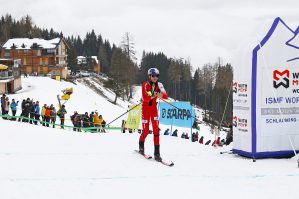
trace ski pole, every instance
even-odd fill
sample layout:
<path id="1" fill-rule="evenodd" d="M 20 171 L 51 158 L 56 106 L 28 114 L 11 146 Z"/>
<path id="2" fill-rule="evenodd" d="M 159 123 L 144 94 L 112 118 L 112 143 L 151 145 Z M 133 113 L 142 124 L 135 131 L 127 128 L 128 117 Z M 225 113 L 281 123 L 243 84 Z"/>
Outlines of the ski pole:
<path id="1" fill-rule="evenodd" d="M 143 102 L 140 102 L 140 103 L 128 110 L 124 113 L 119 116 L 107 124 L 108 127 L 111 123 L 112 123 L 117 120 L 121 117 L 129 112 L 141 104 Z"/>

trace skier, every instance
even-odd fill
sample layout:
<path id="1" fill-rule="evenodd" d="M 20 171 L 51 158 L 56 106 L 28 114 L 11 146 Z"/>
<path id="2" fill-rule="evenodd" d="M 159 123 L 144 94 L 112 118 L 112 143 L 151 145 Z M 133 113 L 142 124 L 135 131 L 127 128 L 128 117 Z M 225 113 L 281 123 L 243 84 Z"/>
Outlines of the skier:
<path id="1" fill-rule="evenodd" d="M 139 143 L 139 153 L 143 154 L 144 156 L 144 143 L 146 138 L 149 133 L 149 122 L 151 121 L 153 129 L 154 143 L 154 149 L 155 147 L 154 153 L 154 157 L 156 161 L 162 162 L 162 159 L 160 155 L 159 131 L 158 111 L 157 108 L 157 98 L 161 98 L 166 99 L 168 98 L 167 94 L 162 83 L 158 82 L 159 74 L 159 70 L 156 68 L 150 68 L 148 71 L 148 76 L 149 80 L 148 81 L 143 83 L 142 88 L 142 126 L 143 130 L 141 136 L 140 134 Z"/>

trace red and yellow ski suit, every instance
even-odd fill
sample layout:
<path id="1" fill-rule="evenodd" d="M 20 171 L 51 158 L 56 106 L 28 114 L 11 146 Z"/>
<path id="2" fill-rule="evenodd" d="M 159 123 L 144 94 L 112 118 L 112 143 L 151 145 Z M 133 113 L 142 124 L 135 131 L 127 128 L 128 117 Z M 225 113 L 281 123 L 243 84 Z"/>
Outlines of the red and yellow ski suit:
<path id="1" fill-rule="evenodd" d="M 140 142 L 144 142 L 149 132 L 149 122 L 151 121 L 153 129 L 154 141 L 154 145 L 159 145 L 159 122 L 158 117 L 157 102 L 157 98 L 159 97 L 152 98 L 155 94 L 162 93 L 162 97 L 163 99 L 167 99 L 168 97 L 166 92 L 162 83 L 158 82 L 154 83 L 150 82 L 144 82 L 142 86 L 142 126 L 143 130 L 139 140 Z"/>

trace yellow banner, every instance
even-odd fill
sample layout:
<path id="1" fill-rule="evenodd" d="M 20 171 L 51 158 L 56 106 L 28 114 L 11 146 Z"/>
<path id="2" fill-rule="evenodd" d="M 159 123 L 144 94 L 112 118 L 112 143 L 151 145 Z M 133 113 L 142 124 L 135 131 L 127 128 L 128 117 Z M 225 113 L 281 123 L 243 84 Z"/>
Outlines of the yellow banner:
<path id="1" fill-rule="evenodd" d="M 140 124 L 141 116 L 141 105 L 139 105 L 133 109 L 128 113 L 128 117 L 125 125 L 125 128 L 132 129 L 138 129 Z M 133 107 L 137 105 L 131 105 L 133 106 L 129 106 L 129 109 L 133 108 Z"/>

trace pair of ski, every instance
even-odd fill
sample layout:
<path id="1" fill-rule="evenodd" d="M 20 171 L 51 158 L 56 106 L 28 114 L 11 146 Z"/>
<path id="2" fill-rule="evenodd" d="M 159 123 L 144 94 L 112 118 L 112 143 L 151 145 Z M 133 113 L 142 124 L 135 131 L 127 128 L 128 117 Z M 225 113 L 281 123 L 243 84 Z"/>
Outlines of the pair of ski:
<path id="1" fill-rule="evenodd" d="M 135 152 L 136 152 L 142 156 L 146 159 L 149 160 L 153 159 L 151 155 L 145 154 L 140 153 L 138 150 L 135 150 Z M 167 162 L 163 160 L 161 161 L 156 161 L 159 162 L 164 165 L 167 166 L 171 167 L 175 165 L 174 164 L 171 160 L 171 162 Z"/>

